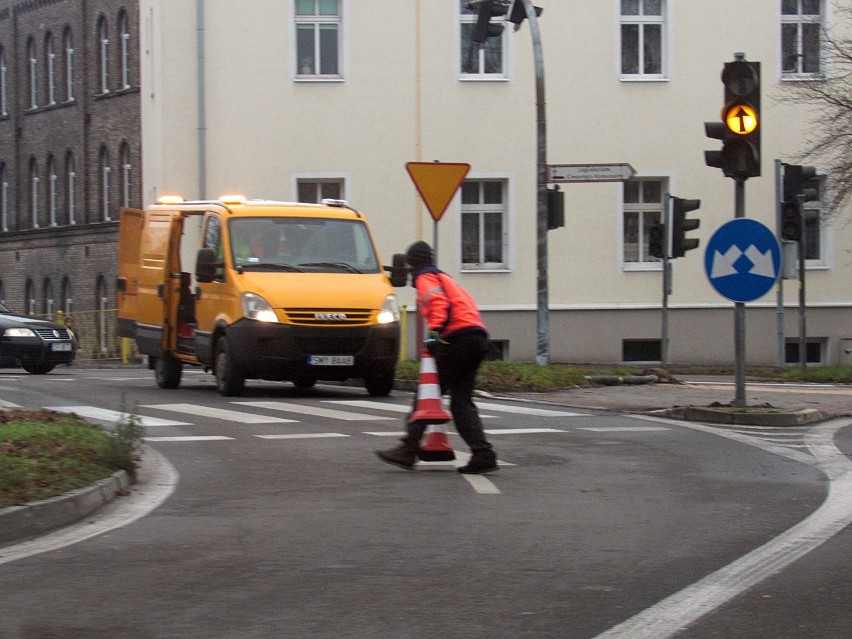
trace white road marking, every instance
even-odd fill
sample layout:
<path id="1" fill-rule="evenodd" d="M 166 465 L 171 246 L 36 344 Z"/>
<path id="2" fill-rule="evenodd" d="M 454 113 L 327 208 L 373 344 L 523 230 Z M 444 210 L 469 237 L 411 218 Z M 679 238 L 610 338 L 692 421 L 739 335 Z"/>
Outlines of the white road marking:
<path id="1" fill-rule="evenodd" d="M 392 417 L 370 415 L 354 413 L 330 409 L 315 406 L 273 401 L 238 401 L 230 403 L 233 404 L 287 412 L 291 412 L 335 419 L 353 421 L 363 421 L 392 420 Z"/>
<path id="2" fill-rule="evenodd" d="M 215 435 L 211 436 L 167 436 L 145 437 L 144 440 L 150 442 L 188 442 L 211 441 L 221 441 L 232 440 L 235 438 L 224 436 L 218 436 Z"/>
<path id="3" fill-rule="evenodd" d="M 556 429 L 550 428 L 509 428 L 505 429 L 488 429 L 484 431 L 488 434 L 496 434 L 500 435 L 513 434 L 524 434 L 547 433 L 566 433 L 570 431 L 566 430 Z"/>
<path id="4" fill-rule="evenodd" d="M 44 407 L 47 409 L 65 413 L 74 413 L 82 417 L 112 424 L 117 423 L 126 418 L 127 413 L 91 406 L 82 405 L 78 406 L 62 406 Z M 138 416 L 141 424 L 145 427 L 178 426 L 187 426 L 192 424 L 188 422 L 177 421 L 151 417 Z"/>
<path id="5" fill-rule="evenodd" d="M 6 409 L 10 409 L 23 408 L 20 405 L 10 402 L 4 400 L 0 400 L 0 408 Z"/>
<path id="6" fill-rule="evenodd" d="M 639 432 L 662 431 L 667 431 L 672 430 L 669 428 L 648 426 L 626 427 L 628 426 L 622 427 L 615 426 L 611 427 L 580 427 L 579 430 L 582 430 L 596 432 Z"/>
<path id="7" fill-rule="evenodd" d="M 398 413 L 411 413 L 411 405 L 395 404 L 375 401 L 363 400 L 324 400 L 324 403 L 330 403 L 370 409 L 388 411 Z M 483 414 L 479 414 L 482 419 L 493 419 L 497 416 Z"/>
<path id="8" fill-rule="evenodd" d="M 587 417 L 591 414 L 547 409 L 534 408 L 522 406 L 508 405 L 476 401 L 477 407 L 492 411 L 503 412 L 522 415 L 529 415 L 547 417 Z"/>
<path id="9" fill-rule="evenodd" d="M 257 438 L 270 440 L 287 439 L 299 439 L 322 438 L 342 438 L 351 437 L 350 435 L 335 433 L 295 433 L 293 434 L 279 434 L 259 435 L 255 435 Z"/>
<path id="10" fill-rule="evenodd" d="M 774 539 L 733 562 L 594 638 L 599 639 L 666 639 L 682 633 L 691 624 L 725 604 L 763 580 L 781 571 L 844 529 L 852 523 L 852 461 L 835 447 L 834 438 L 836 432 L 852 423 L 844 419 L 836 419 L 816 426 L 807 437 L 812 457 L 799 453 L 795 456 L 808 457 L 810 463 L 824 472 L 830 482 L 827 498 L 815 512 Z M 686 422 L 676 422 L 684 427 L 705 431 L 735 439 L 734 434 Z M 787 451 L 783 456 L 793 458 L 796 451 Z M 757 441 L 746 442 L 764 449 Z"/>
<path id="11" fill-rule="evenodd" d="M 255 414 L 184 403 L 169 404 L 143 405 L 142 408 L 151 408 L 160 410 L 176 412 L 247 424 L 296 422 L 296 420 L 274 417 L 269 417 Z"/>

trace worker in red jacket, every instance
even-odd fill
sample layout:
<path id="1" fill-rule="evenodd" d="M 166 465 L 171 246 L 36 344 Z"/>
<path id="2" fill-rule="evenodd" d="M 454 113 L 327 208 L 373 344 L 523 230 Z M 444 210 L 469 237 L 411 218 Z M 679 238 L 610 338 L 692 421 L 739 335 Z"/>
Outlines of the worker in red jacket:
<path id="1" fill-rule="evenodd" d="M 459 473 L 480 474 L 498 470 L 496 457 L 491 444 L 487 441 L 477 409 L 472 399 L 477 371 L 489 348 L 488 334 L 475 303 L 469 293 L 451 277 L 435 267 L 432 249 L 426 242 L 418 241 L 410 246 L 406 255 L 411 271 L 412 283 L 417 290 L 418 309 L 429 329 L 430 336 L 425 343 L 435 358 L 442 394 L 450 392 L 450 409 L 457 431 L 471 450 L 471 457 L 467 465 L 458 468 Z M 408 432 L 398 447 L 376 452 L 383 461 L 409 470 L 414 467 L 426 424 L 414 422 L 408 424 Z"/>

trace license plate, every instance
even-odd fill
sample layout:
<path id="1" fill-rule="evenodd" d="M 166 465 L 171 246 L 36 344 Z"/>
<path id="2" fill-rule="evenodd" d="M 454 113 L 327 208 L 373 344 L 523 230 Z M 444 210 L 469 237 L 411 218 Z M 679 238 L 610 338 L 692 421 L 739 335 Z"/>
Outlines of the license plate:
<path id="1" fill-rule="evenodd" d="M 325 366 L 350 366 L 354 365 L 354 356 L 344 356 L 322 355 L 313 355 L 308 357 L 308 362 L 310 365 Z"/>
<path id="2" fill-rule="evenodd" d="M 55 343 L 51 345 L 51 351 L 71 351 L 73 346 L 69 343 Z"/>

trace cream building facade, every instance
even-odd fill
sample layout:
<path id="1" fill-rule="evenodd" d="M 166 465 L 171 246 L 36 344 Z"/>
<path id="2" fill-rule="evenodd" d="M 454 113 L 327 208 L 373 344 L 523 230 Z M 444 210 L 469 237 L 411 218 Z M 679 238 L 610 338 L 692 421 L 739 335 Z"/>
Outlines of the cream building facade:
<path id="1" fill-rule="evenodd" d="M 481 50 L 469 43 L 477 12 L 461 0 L 144 0 L 140 2 L 143 163 L 143 196 L 147 204 L 168 193 L 203 199 L 234 192 L 257 198 L 295 200 L 343 197 L 369 217 L 385 263 L 415 240 L 438 238 L 438 265 L 460 281 L 477 298 L 498 350 L 507 359 L 534 361 L 537 354 L 536 77 L 530 24 L 513 33 L 510 25 Z M 629 163 L 637 173 L 630 181 L 565 184 L 565 226 L 548 232 L 548 357 L 551 362 L 640 364 L 661 359 L 662 263 L 648 255 L 648 229 L 662 214 L 664 193 L 698 200 L 700 247 L 673 261 L 673 291 L 668 300 L 668 363 L 734 364 L 733 304 L 715 291 L 704 271 L 704 250 L 715 229 L 734 217 L 734 181 L 705 165 L 703 151 L 720 149 L 720 143 L 704 136 L 704 121 L 718 121 L 723 99 L 721 69 L 738 51 L 762 65 L 762 176 L 746 181 L 746 215 L 775 229 L 776 201 L 775 159 L 791 163 L 803 149 L 814 112 L 781 101 L 795 80 L 818 82 L 833 71 L 821 57 L 820 27 L 833 31 L 844 24 L 828 0 L 765 0 L 746 4 L 732 0 L 540 0 L 548 164 Z M 825 364 L 849 363 L 852 349 L 852 231 L 848 209 L 810 224 L 806 284 L 808 362 Z M 797 280 L 783 280 L 783 336 L 778 329 L 778 294 L 774 291 L 747 305 L 747 364 L 775 366 L 783 350 L 786 360 L 798 362 L 800 316 Z M 465 182 L 436 227 L 405 169 L 412 161 L 464 162 L 472 165 Z M 413 310 L 412 290 L 400 290 L 401 301 Z M 830 175 L 821 187 L 822 207 L 830 196 Z M 409 328 L 409 355 L 417 342 Z"/>

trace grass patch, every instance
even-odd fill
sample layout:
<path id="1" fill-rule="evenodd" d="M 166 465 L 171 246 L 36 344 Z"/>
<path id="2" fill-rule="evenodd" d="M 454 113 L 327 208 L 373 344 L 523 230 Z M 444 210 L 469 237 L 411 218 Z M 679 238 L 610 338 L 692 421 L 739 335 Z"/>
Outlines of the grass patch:
<path id="1" fill-rule="evenodd" d="M 141 427 L 136 416 L 126 416 L 118 426 L 114 436 L 76 416 L 45 410 L 33 411 L 15 410 L 0 413 L 0 508 L 49 498 L 90 485 L 120 470 L 135 474 L 141 440 Z"/>

